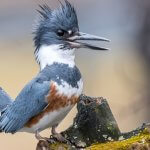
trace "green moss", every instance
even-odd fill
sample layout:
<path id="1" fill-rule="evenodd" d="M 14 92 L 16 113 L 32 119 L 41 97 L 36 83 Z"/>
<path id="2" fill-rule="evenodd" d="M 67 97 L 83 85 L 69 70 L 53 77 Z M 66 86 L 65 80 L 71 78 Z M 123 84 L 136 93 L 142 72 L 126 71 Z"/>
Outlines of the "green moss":
<path id="1" fill-rule="evenodd" d="M 50 145 L 50 150 L 70 150 L 69 146 L 67 144 L 59 143 L 55 143 Z"/>
<path id="2" fill-rule="evenodd" d="M 126 150 L 135 149 L 133 148 L 138 147 L 138 149 L 143 150 L 148 150 L 150 147 L 150 133 L 148 129 L 146 129 L 141 133 L 140 133 L 137 135 L 130 138 L 130 139 L 119 141 L 110 142 L 101 144 L 97 143 L 98 144 L 94 144 L 86 149 L 87 150 Z"/>

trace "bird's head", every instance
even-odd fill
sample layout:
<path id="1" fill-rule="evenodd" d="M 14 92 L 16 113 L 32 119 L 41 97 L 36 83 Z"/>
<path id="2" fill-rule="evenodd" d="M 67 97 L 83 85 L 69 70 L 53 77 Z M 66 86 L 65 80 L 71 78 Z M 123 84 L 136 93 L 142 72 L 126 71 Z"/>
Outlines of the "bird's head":
<path id="1" fill-rule="evenodd" d="M 73 6 L 66 0 L 64 0 L 64 4 L 61 3 L 60 7 L 56 9 L 52 10 L 51 9 L 48 5 L 40 5 L 40 10 L 37 11 L 40 13 L 40 18 L 37 23 L 35 28 L 34 35 L 35 51 L 36 60 L 40 63 L 41 67 L 42 68 L 43 68 L 47 65 L 51 65 L 53 63 L 64 63 L 68 64 L 71 66 L 75 65 L 74 64 L 74 50 L 77 48 L 86 48 L 96 50 L 107 50 L 107 49 L 91 45 L 87 43 L 81 41 L 87 40 L 104 41 L 110 41 L 106 39 L 101 37 L 95 36 L 80 32 L 79 29 L 77 15 L 75 10 Z"/>

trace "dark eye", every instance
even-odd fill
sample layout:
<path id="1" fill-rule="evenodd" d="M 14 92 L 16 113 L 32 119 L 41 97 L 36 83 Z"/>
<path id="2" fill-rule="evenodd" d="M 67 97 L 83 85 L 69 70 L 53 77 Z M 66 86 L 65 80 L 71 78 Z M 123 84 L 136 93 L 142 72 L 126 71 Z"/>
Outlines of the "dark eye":
<path id="1" fill-rule="evenodd" d="M 60 36 L 64 36 L 65 32 L 66 31 L 60 29 L 57 31 L 57 35 Z"/>

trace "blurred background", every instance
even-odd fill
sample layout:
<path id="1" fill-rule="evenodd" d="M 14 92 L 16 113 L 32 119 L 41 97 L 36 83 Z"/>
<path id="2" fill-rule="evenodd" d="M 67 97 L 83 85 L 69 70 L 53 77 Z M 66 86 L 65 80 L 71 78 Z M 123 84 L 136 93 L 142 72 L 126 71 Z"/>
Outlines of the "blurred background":
<path id="1" fill-rule="evenodd" d="M 84 94 L 92 96 L 101 96 L 107 99 L 122 132 L 128 131 L 139 126 L 144 122 L 150 122 L 150 65 L 150 2 L 147 0 L 128 0 L 124 1 L 116 0 L 70 0 L 74 5 L 77 10 L 80 28 L 81 31 L 105 37 L 111 39 L 111 43 L 104 45 L 111 48 L 111 51 L 102 52 L 92 51 L 81 49 L 76 52 L 76 61 L 82 73 L 84 81 Z M 32 40 L 32 26 L 37 15 L 35 9 L 38 9 L 38 4 L 47 3 L 53 8 L 58 7 L 59 3 L 58 1 L 50 0 L 12 0 L 14 1 L 7 0 L 3 1 L 1 0 L 0 5 L 0 84 L 14 99 L 28 81 L 32 79 L 38 72 L 39 68 L 34 59 L 34 55 L 33 54 L 34 48 Z M 18 133 L 14 135 L 7 134 L 0 134 L 0 150 L 7 150 L 11 148 L 13 150 L 31 150 L 35 148 L 37 142 L 32 134 L 22 133 Z M 75 107 L 66 118 L 59 126 L 58 131 L 61 131 L 65 129 L 71 124 L 76 113 Z M 42 133 L 43 136 L 49 136 L 51 131 L 47 130 Z"/>

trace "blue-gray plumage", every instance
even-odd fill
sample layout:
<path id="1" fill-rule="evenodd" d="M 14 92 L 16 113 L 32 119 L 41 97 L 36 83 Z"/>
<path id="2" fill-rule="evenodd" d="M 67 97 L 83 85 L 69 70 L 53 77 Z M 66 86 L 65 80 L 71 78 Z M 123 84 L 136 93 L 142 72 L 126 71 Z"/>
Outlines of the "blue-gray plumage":
<path id="1" fill-rule="evenodd" d="M 64 33 L 67 38 L 70 35 L 65 31 L 72 30 L 72 33 L 77 33 L 75 32 L 79 31 L 78 22 L 77 16 L 74 7 L 67 1 L 65 1 L 65 4 L 60 6 L 58 9 L 52 10 L 51 9 L 48 5 L 44 5 L 42 6 L 40 5 L 41 10 L 38 10 L 38 11 L 41 15 L 41 17 L 40 21 L 35 27 L 35 31 L 33 32 L 35 35 L 34 39 L 35 43 L 36 50 L 34 51 L 38 50 L 41 45 L 60 44 L 66 45 L 64 46 L 68 48 L 68 43 L 63 40 L 61 36 L 58 35 L 62 33 L 57 32 L 60 30 L 67 33 Z"/>
<path id="2" fill-rule="evenodd" d="M 9 106 L 5 111 L 0 118 L 0 124 L 1 130 L 7 133 L 14 133 L 23 127 L 26 122 L 33 116 L 39 113 L 45 108 L 47 104 L 46 101 L 43 100 L 45 96 L 46 95 L 48 94 L 50 85 L 50 81 L 48 81 L 38 82 L 38 78 L 40 79 L 40 77 L 33 79 L 31 82 L 29 82 L 17 97 L 15 101 L 10 105 Z"/>
<path id="3" fill-rule="evenodd" d="M 78 87 L 77 82 L 81 79 L 81 75 L 79 70 L 75 67 L 73 68 L 69 68 L 68 65 L 62 64 L 58 64 L 54 64 L 46 67 L 32 80 L 28 83 L 16 98 L 14 102 L 9 105 L 9 109 L 6 109 L 3 113 L 2 117 L 0 117 L 0 129 L 6 132 L 13 133 L 14 133 L 22 128 L 27 121 L 32 117 L 36 115 L 42 111 L 48 104 L 48 102 L 44 101 L 45 97 L 48 93 L 50 89 L 50 81 L 52 81 L 56 82 L 60 85 L 62 81 L 62 80 L 68 83 L 73 87 L 79 88 Z"/>
<path id="4" fill-rule="evenodd" d="M 12 103 L 12 100 L 6 92 L 1 88 L 0 89 L 0 112 L 6 107 L 8 107 L 6 106 Z"/>
<path id="5" fill-rule="evenodd" d="M 80 42 L 85 40 L 108 41 L 107 39 L 83 33 L 79 31 L 78 21 L 76 12 L 73 6 L 66 0 L 64 0 L 64 4 L 62 4 L 58 9 L 52 10 L 46 5 L 42 5 L 38 11 L 41 15 L 39 20 L 34 32 L 35 52 L 36 61 L 39 63 L 41 69 L 37 76 L 26 85 L 14 101 L 2 90 L 0 88 L 0 131 L 8 133 L 22 132 L 26 132 L 35 133 L 38 140 L 42 139 L 47 140 L 41 137 L 38 132 L 39 132 L 47 128 L 52 127 L 52 135 L 58 139 L 58 140 L 63 141 L 64 139 L 61 135 L 56 132 L 55 129 L 57 126 L 64 118 L 67 114 L 78 101 L 78 98 L 82 92 L 83 84 L 80 72 L 78 68 L 76 67 L 74 59 L 75 59 L 75 50 L 78 48 L 86 48 L 96 50 L 106 50 L 108 49 L 90 45 L 91 44 Z"/>

